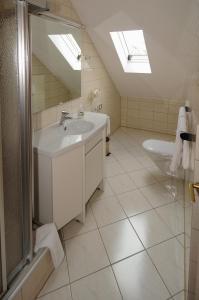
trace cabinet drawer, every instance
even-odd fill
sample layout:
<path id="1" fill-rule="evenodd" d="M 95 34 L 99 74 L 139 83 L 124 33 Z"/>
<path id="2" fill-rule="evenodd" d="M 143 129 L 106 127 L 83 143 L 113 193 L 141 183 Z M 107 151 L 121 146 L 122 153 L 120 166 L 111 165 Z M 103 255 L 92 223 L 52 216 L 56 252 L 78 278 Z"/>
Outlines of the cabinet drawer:
<path id="1" fill-rule="evenodd" d="M 92 138 L 85 146 L 85 154 L 86 154 L 93 148 L 94 148 L 97 143 L 101 140 L 102 140 L 102 132 L 99 133 Z"/>
<path id="2" fill-rule="evenodd" d="M 86 155 L 85 160 L 85 176 L 86 186 L 85 190 L 86 194 L 85 200 L 87 202 L 99 184 L 102 180 L 103 176 L 103 142 L 101 141 Z"/>

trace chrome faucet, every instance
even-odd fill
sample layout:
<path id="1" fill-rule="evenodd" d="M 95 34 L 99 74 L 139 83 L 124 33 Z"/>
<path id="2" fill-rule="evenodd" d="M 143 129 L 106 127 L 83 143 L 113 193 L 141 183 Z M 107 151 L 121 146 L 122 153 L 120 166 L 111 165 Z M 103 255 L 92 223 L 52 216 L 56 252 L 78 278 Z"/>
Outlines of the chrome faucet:
<path id="1" fill-rule="evenodd" d="M 61 112 L 61 116 L 60 123 L 58 124 L 63 125 L 65 120 L 69 119 L 73 119 L 71 118 L 73 117 L 69 116 L 69 113 L 65 111 L 63 111 Z"/>

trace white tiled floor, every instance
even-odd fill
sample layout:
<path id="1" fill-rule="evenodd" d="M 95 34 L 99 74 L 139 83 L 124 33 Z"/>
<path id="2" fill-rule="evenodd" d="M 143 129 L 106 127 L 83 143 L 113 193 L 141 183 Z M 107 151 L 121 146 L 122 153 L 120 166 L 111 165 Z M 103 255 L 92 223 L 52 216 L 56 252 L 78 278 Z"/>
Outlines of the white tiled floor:
<path id="1" fill-rule="evenodd" d="M 94 299 L 103 300 L 107 299 L 112 300 L 122 300 L 121 295 L 111 267 L 109 267 L 86 277 L 76 282 L 75 282 L 71 285 L 73 298 L 75 300 L 83 300 Z"/>
<path id="2" fill-rule="evenodd" d="M 174 297 L 174 300 L 184 300 L 185 298 L 184 292 L 182 292 L 178 294 Z"/>
<path id="3" fill-rule="evenodd" d="M 126 218 L 126 216 L 122 208 L 118 202 L 115 196 L 113 197 L 104 199 L 99 201 L 95 201 L 92 205 L 92 210 L 95 217 L 97 223 L 99 227 L 107 225 L 111 223 L 113 223 Z"/>
<path id="4" fill-rule="evenodd" d="M 150 299 L 153 300 L 164 300 L 169 298 L 169 293 L 156 270 L 154 266 L 148 256 L 146 252 L 143 252 L 136 255 L 126 259 L 118 263 L 113 265 L 113 269 L 115 273 L 122 294 L 124 299 L 129 300 L 135 299 L 138 300 Z"/>
<path id="5" fill-rule="evenodd" d="M 174 238 L 171 239 L 152 248 L 148 250 L 148 252 L 158 270 L 167 286 L 172 293 L 173 294 L 175 294 L 184 288 L 184 278 L 183 273 L 184 257 L 183 248 L 181 244 Z"/>
<path id="6" fill-rule="evenodd" d="M 125 258 L 141 251 L 145 249 L 143 247 L 134 230 L 127 219 L 107 226 L 100 229 L 101 236 L 108 254 L 109 258 L 111 262 L 112 263 L 116 262 Z"/>
<path id="7" fill-rule="evenodd" d="M 161 204 L 163 205 L 169 203 L 173 201 L 173 197 L 169 194 L 165 187 L 163 186 L 159 183 L 155 183 L 155 184 L 150 185 L 140 189 L 140 190 L 145 197 L 152 206 L 154 208 L 160 206 Z"/>
<path id="8" fill-rule="evenodd" d="M 130 219 L 131 222 L 142 242 L 146 248 L 153 246 L 168 239 L 172 237 L 172 235 L 169 229 L 154 210 L 153 210 L 146 212 L 131 218 Z"/>
<path id="9" fill-rule="evenodd" d="M 67 257 L 68 265 L 70 280 L 74 281 L 99 270 L 109 265 L 109 260 L 98 230 L 97 230 L 78 236 L 65 242 Z"/>
<path id="10" fill-rule="evenodd" d="M 152 207 L 150 204 L 139 190 L 138 189 L 136 190 L 119 195 L 118 196 L 119 201 L 127 216 L 130 217 L 146 211 L 152 209 Z"/>
<path id="11" fill-rule="evenodd" d="M 154 164 L 142 149 L 142 141 L 148 138 L 161 138 L 169 140 L 169 136 L 162 136 L 158 134 L 125 128 L 121 128 L 113 134 L 111 141 L 111 156 L 106 158 L 105 179 L 105 188 L 104 192 L 97 190 L 88 203 L 85 225 L 72 221 L 62 229 L 62 233 L 66 250 L 66 260 L 61 267 L 52 274 L 39 296 L 40 300 L 121 300 L 165 300 L 170 299 L 183 300 L 183 250 L 183 222 L 184 218 L 183 206 L 172 198 L 171 193 L 168 187 L 169 180 Z"/>

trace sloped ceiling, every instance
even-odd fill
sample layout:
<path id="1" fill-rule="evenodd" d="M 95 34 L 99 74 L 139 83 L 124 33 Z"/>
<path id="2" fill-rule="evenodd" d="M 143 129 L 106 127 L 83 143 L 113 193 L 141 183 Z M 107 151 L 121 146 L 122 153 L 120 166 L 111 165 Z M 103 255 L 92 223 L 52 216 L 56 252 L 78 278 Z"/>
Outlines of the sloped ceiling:
<path id="1" fill-rule="evenodd" d="M 186 98 L 187 85 L 193 73 L 199 70 L 199 4 L 198 0 L 72 0 L 73 5 L 79 15 L 81 20 L 86 26 L 87 30 L 95 45 L 104 63 L 116 86 L 122 96 L 145 98 L 176 99 Z M 143 29 L 144 33 L 150 61 L 152 70 L 152 74 L 128 74 L 124 73 L 116 52 L 112 43 L 109 32 L 120 30 L 136 30 Z"/>

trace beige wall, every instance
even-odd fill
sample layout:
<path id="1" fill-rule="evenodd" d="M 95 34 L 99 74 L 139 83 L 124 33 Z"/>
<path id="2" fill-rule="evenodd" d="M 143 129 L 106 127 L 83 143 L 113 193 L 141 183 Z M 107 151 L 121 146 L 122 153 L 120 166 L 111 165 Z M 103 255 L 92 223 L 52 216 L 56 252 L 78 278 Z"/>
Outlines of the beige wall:
<path id="1" fill-rule="evenodd" d="M 78 99 L 74 100 L 68 102 L 63 105 L 56 106 L 40 113 L 34 114 L 33 119 L 33 125 L 35 129 L 39 129 L 47 126 L 59 120 L 61 111 L 64 109 L 70 112 L 76 112 L 79 108 L 81 101 L 84 105 L 85 110 L 91 110 L 92 104 L 89 97 L 91 92 L 92 91 L 97 88 L 101 91 L 98 101 L 103 104 L 102 112 L 107 113 L 111 118 L 111 130 L 113 131 L 119 127 L 121 123 L 121 101 L 120 96 L 117 91 L 111 80 L 92 42 L 86 32 L 84 32 L 82 40 L 83 46 L 83 53 L 86 58 L 84 71 L 83 69 L 82 74 L 82 97 Z M 51 0 L 47 2 L 51 11 L 55 14 L 59 16 L 68 18 L 79 22 L 79 19 L 71 4 L 69 0 Z"/>
<path id="2" fill-rule="evenodd" d="M 57 105 L 57 103 L 62 103 L 69 100 L 70 98 L 70 92 L 61 81 L 54 76 L 39 60 L 36 56 L 33 56 L 32 59 L 32 111 L 35 112 L 41 111 L 47 107 L 51 107 Z"/>
<path id="3" fill-rule="evenodd" d="M 177 123 L 179 107 L 184 104 L 184 101 L 167 100 L 147 99 L 139 99 L 124 97 L 122 97 L 121 104 L 121 122 L 123 126 L 148 130 L 160 132 L 171 134 L 175 134 Z"/>

